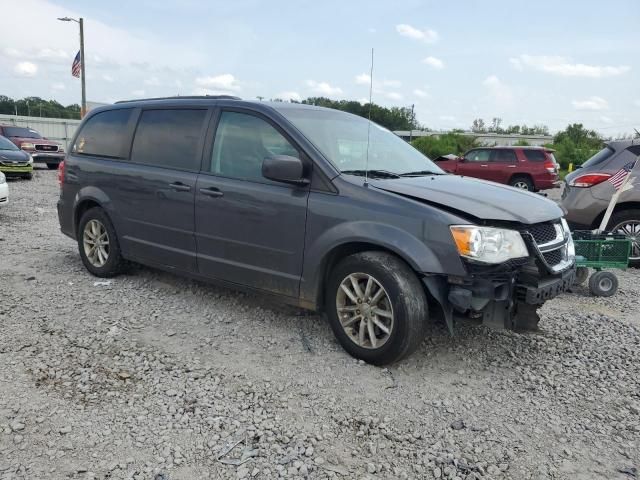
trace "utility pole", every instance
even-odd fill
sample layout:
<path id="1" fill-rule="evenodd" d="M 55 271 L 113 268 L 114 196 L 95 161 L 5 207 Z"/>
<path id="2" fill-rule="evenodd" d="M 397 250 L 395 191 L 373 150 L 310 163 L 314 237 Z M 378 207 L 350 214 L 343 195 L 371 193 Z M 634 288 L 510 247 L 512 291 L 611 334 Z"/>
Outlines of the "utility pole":
<path id="1" fill-rule="evenodd" d="M 81 76 L 81 110 L 80 114 L 81 118 L 87 113 L 86 98 L 85 68 L 84 36 L 83 19 L 82 16 L 78 19 L 68 17 L 62 17 L 57 20 L 68 22 L 72 21 L 79 24 L 80 48 Z"/>
<path id="2" fill-rule="evenodd" d="M 414 104 L 412 104 L 411 108 L 410 127 L 409 143 L 411 143 L 412 139 L 412 135 L 414 120 Z"/>

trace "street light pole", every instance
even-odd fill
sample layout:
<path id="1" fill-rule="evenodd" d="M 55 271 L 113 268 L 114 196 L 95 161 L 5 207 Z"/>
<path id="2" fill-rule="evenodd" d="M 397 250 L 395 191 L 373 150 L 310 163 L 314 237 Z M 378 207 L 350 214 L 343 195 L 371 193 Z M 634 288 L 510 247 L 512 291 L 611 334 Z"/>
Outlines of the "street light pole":
<path id="1" fill-rule="evenodd" d="M 85 115 L 87 110 L 86 105 L 86 95 L 85 72 L 85 64 L 84 41 L 84 37 L 83 18 L 76 19 L 69 17 L 61 17 L 57 20 L 68 22 L 72 21 L 79 24 L 80 44 L 80 51 L 81 73 L 81 118 Z"/>

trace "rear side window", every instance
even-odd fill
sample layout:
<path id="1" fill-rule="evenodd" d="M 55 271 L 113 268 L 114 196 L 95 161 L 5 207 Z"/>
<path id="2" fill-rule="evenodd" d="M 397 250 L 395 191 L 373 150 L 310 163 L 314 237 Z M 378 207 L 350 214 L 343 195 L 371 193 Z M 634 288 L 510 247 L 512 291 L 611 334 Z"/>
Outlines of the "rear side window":
<path id="1" fill-rule="evenodd" d="M 589 167 L 594 166 L 600 164 L 604 162 L 608 159 L 614 154 L 614 150 L 607 146 L 594 155 L 581 165 L 584 167 Z"/>
<path id="2" fill-rule="evenodd" d="M 166 110 L 147 110 L 142 112 L 136 131 L 132 149 L 131 158 L 133 162 L 162 167 L 194 171 L 198 171 L 200 166 L 201 151 L 200 147 L 203 134 L 203 128 L 207 111 L 191 109 L 168 109 Z"/>
<path id="3" fill-rule="evenodd" d="M 126 144 L 128 123 L 132 113 L 133 109 L 117 109 L 99 113 L 89 118 L 80 131 L 72 148 L 73 153 L 108 157 L 115 158 L 126 158 L 128 147 Z"/>
<path id="4" fill-rule="evenodd" d="M 631 146 L 627 149 L 629 151 L 633 154 L 638 156 L 639 154 L 640 156 L 640 143 L 639 145 L 635 145 Z"/>
<path id="5" fill-rule="evenodd" d="M 544 151 L 540 150 L 536 150 L 524 149 L 523 151 L 525 156 L 528 161 L 535 162 L 544 162 L 546 159 Z"/>
<path id="6" fill-rule="evenodd" d="M 515 163 L 517 160 L 516 154 L 514 150 L 506 149 L 498 149 L 494 151 L 493 161 L 500 163 Z"/>

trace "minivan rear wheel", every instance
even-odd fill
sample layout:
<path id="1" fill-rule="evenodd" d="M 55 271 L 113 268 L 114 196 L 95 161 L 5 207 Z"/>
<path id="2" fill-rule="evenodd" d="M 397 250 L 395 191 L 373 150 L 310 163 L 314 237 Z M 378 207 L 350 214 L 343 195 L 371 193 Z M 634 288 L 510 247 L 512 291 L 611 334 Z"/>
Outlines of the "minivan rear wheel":
<path id="1" fill-rule="evenodd" d="M 632 242 L 629 262 L 629 266 L 633 267 L 640 268 L 640 210 L 636 209 L 630 209 L 617 212 L 612 217 L 609 223 L 610 231 L 626 235 Z"/>
<path id="2" fill-rule="evenodd" d="M 96 276 L 107 278 L 112 277 L 122 272 L 124 264 L 115 230 L 106 212 L 101 207 L 94 207 L 83 213 L 79 222 L 77 232 L 77 238 L 80 255 L 83 263 L 89 272 Z"/>
<path id="3" fill-rule="evenodd" d="M 326 309 L 331 326 L 338 340 L 346 351 L 354 357 L 375 365 L 382 365 L 395 362 L 415 351 L 424 339 L 428 320 L 428 309 L 426 295 L 418 278 L 409 266 L 394 255 L 385 252 L 369 251 L 348 256 L 338 263 L 331 273 L 326 291 Z"/>

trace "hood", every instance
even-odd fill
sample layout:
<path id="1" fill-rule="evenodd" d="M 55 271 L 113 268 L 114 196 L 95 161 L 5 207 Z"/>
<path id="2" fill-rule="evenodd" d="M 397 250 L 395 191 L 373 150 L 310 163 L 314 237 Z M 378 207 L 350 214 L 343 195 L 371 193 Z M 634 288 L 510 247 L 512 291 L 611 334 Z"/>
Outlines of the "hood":
<path id="1" fill-rule="evenodd" d="M 463 216 L 470 215 L 478 219 L 515 222 L 531 224 L 558 219 L 564 214 L 557 204 L 539 195 L 492 182 L 451 175 L 435 175 L 427 177 L 410 177 L 397 179 L 373 180 L 368 181 L 372 186 L 390 192 L 413 198 L 454 211 Z"/>
<path id="2" fill-rule="evenodd" d="M 19 162 L 23 163 L 29 160 L 29 156 L 28 153 L 21 150 L 0 150 L 0 163 L 7 162 Z"/>
<path id="3" fill-rule="evenodd" d="M 6 137 L 11 139 L 15 143 L 19 145 L 20 143 L 25 142 L 36 144 L 53 145 L 60 145 L 58 142 L 42 138 L 17 137 Z"/>

